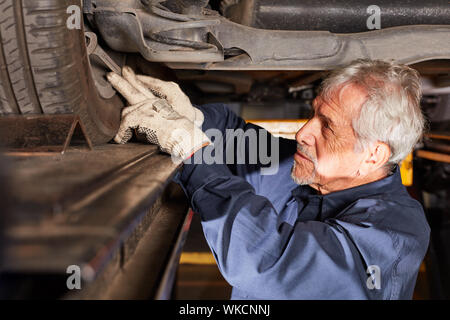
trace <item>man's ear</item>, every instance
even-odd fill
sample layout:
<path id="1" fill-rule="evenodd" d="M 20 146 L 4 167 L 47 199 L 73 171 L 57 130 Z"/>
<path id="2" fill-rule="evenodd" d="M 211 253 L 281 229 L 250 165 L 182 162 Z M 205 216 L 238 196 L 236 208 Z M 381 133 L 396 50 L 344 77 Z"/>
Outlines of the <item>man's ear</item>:
<path id="1" fill-rule="evenodd" d="M 363 165 L 364 169 L 363 170 L 367 173 L 373 172 L 384 166 L 388 162 L 391 152 L 389 145 L 383 142 L 378 141 L 371 146 L 369 148 L 367 157 Z"/>

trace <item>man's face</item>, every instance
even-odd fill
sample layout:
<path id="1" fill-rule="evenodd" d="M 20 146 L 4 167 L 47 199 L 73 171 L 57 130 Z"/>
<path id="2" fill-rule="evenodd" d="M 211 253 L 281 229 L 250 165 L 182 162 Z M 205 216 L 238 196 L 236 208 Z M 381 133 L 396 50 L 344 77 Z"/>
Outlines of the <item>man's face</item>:
<path id="1" fill-rule="evenodd" d="M 355 146 L 357 139 L 352 127 L 352 119 L 358 115 L 360 107 L 366 99 L 366 94 L 362 89 L 354 85 L 347 85 L 335 93 L 330 99 L 326 100 L 319 96 L 313 101 L 314 115 L 296 134 L 297 146 L 297 152 L 294 156 L 294 165 L 292 171 L 292 177 L 297 184 L 310 185 L 314 188 L 330 192 L 345 188 L 355 177 L 364 157 L 363 153 L 355 152 Z"/>

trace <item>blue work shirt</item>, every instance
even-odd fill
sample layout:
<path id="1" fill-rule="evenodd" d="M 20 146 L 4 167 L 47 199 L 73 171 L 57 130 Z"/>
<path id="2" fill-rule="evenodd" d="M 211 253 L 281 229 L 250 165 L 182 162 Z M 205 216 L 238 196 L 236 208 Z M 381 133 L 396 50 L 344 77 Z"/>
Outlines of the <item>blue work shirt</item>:
<path id="1" fill-rule="evenodd" d="M 174 180 L 182 186 L 194 211 L 200 215 L 205 236 L 223 276 L 233 286 L 232 299 L 411 299 L 420 265 L 428 247 L 430 230 L 420 203 L 411 198 L 402 184 L 399 169 L 382 180 L 321 196 L 312 187 L 296 185 L 290 176 L 297 141 L 268 136 L 268 143 L 279 142 L 279 169 L 276 175 L 264 175 L 260 174 L 261 164 L 185 164 Z M 198 107 L 206 115 L 202 130 L 218 129 L 225 134 L 226 129 L 242 129 L 244 133 L 248 130 L 261 128 L 244 121 L 222 104 L 212 104 Z M 217 148 L 227 148 L 225 143 L 214 142 Z"/>

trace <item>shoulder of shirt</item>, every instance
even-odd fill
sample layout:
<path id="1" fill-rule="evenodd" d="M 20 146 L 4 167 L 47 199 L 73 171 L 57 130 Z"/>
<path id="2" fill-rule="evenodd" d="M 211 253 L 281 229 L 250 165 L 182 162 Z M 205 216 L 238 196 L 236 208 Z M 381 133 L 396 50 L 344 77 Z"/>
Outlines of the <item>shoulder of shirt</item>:
<path id="1" fill-rule="evenodd" d="M 423 219 L 423 209 L 421 204 L 416 200 L 412 198 L 407 194 L 396 194 L 395 196 L 391 196 L 388 194 L 380 194 L 361 198 L 355 201 L 344 209 L 337 216 L 333 217 L 338 220 L 350 221 L 355 220 L 365 221 L 363 220 L 378 221 L 384 219 L 386 215 L 392 216 L 394 213 L 396 217 L 407 217 L 412 218 L 413 216 L 417 216 Z"/>

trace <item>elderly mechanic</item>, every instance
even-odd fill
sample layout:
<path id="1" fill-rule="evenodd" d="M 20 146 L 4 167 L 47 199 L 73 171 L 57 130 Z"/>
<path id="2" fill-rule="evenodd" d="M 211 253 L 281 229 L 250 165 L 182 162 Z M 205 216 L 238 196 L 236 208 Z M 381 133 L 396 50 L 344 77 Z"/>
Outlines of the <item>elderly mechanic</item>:
<path id="1" fill-rule="evenodd" d="M 267 143 L 279 143 L 279 169 L 277 175 L 260 175 L 261 164 L 185 164 L 176 178 L 189 198 L 193 210 L 201 215 L 204 234 L 224 277 L 233 287 L 233 299 L 411 299 L 419 268 L 428 246 L 430 230 L 420 204 L 409 196 L 401 181 L 398 165 L 421 137 L 424 121 L 420 108 L 421 91 L 417 72 L 408 67 L 380 61 L 359 60 L 346 67 L 335 71 L 323 83 L 320 93 L 313 103 L 314 115 L 296 134 L 296 141 L 268 136 Z M 202 152 L 210 141 L 193 122 L 205 130 L 212 128 L 221 130 L 241 128 L 245 131 L 258 126 L 247 123 L 220 103 L 194 108 L 176 84 L 134 74 L 129 68 L 124 68 L 124 78 L 111 73 L 108 79 L 128 100 L 132 106 L 124 110 L 122 127 L 115 141 L 123 144 L 131 138 L 131 129 L 146 135 L 149 141 L 159 144 L 162 150 L 186 159 L 195 151 Z M 174 136 L 170 133 L 181 127 L 191 134 Z M 220 144 L 215 148 L 227 148 L 227 144 Z"/>

